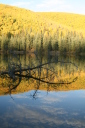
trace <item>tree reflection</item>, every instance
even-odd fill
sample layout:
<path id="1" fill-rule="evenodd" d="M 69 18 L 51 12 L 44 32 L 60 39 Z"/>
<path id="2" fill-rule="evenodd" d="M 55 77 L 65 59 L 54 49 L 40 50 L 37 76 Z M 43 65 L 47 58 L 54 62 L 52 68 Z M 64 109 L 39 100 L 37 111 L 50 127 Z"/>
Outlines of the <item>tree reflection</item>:
<path id="1" fill-rule="evenodd" d="M 10 59 L 9 57 L 8 66 L 5 70 L 1 71 L 0 72 L 0 77 L 4 79 L 7 79 L 7 82 L 2 82 L 2 86 L 5 87 L 6 85 L 9 89 L 10 90 L 6 92 L 6 94 L 10 93 L 11 95 L 11 91 L 12 91 L 17 88 L 23 79 L 27 79 L 25 80 L 29 81 L 29 79 L 36 80 L 37 82 L 36 89 L 33 95 L 31 96 L 34 98 L 35 98 L 37 94 L 37 89 L 38 91 L 41 84 L 42 83 L 49 85 L 47 87 L 47 91 L 50 91 L 49 87 L 57 88 L 57 86 L 65 84 L 67 87 L 67 85 L 72 83 L 76 81 L 78 78 L 79 77 L 75 77 L 73 78 L 71 74 L 72 79 L 71 77 L 67 78 L 66 79 L 61 77 L 61 73 L 62 71 L 61 69 L 59 74 L 58 71 L 58 67 L 56 67 L 58 64 L 59 62 L 62 68 L 63 65 L 67 65 L 65 67 L 67 68 L 68 66 L 73 65 L 77 71 L 78 67 L 75 64 L 69 61 L 66 61 L 68 62 L 61 60 L 63 61 L 58 60 L 58 56 L 57 58 L 56 55 L 53 61 L 48 55 L 48 58 L 43 63 L 43 56 L 40 57 L 36 56 L 37 62 L 38 63 L 35 63 L 31 61 L 31 57 L 29 55 L 29 62 L 27 65 L 26 62 L 25 63 L 25 65 L 23 65 L 20 59 L 20 56 L 13 55 Z M 74 73 L 69 71 L 69 73 L 67 74 Z M 25 57 L 25 61 L 26 61 L 26 55 Z M 68 69 L 67 70 L 68 72 Z"/>

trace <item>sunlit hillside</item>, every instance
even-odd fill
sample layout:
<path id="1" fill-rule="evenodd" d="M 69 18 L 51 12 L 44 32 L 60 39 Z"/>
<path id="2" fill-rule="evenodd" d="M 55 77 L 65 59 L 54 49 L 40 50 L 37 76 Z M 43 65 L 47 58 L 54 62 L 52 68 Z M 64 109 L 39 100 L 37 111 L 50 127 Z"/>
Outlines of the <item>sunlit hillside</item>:
<path id="1" fill-rule="evenodd" d="M 53 51 L 70 52 L 74 53 L 76 51 L 77 53 L 81 53 L 85 51 L 85 47 L 84 49 L 85 43 L 85 16 L 83 15 L 72 14 L 64 13 L 43 13 L 35 12 L 28 10 L 11 6 L 0 4 L 0 50 L 5 51 L 11 51 L 15 50 L 22 51 L 20 50 L 27 51 L 33 49 L 36 51 Z"/>
<path id="2" fill-rule="evenodd" d="M 65 13 L 53 12 L 55 13 L 51 12 L 44 12 L 46 13 L 42 12 L 44 13 L 38 13 L 49 19 L 50 20 L 54 21 L 64 26 L 68 26 L 67 27 L 80 32 L 83 33 L 85 33 L 85 15 L 73 14 L 69 13 Z"/>
<path id="3" fill-rule="evenodd" d="M 21 9 L 16 7 L 12 7 L 7 5 L 2 5 L 1 3 L 0 8 L 0 28 L 1 34 L 0 32 L 1 36 L 3 34 L 7 34 L 5 33 L 10 32 L 14 34 L 17 34 L 21 31 L 19 30 L 23 30 L 27 28 L 27 30 L 30 26 L 31 27 L 32 18 L 34 17 L 34 12 L 33 12 L 29 10 Z"/>

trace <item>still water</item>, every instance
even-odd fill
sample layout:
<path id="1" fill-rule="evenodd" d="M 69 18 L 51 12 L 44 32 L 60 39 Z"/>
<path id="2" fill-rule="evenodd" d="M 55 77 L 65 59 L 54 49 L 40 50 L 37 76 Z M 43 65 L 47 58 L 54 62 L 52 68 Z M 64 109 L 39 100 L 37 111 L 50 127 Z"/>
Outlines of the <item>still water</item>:
<path id="1" fill-rule="evenodd" d="M 85 128 L 85 73 L 85 62 L 84 58 L 80 57 L 61 57 L 59 56 L 37 57 L 33 55 L 18 56 L 14 55 L 0 55 L 0 127 L 3 128 Z"/>

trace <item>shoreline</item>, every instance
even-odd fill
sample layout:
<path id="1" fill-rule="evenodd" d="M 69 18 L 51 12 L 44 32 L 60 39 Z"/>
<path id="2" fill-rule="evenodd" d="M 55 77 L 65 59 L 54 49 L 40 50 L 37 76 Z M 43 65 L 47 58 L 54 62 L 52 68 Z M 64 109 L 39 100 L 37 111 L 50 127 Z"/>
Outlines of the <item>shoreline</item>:
<path id="1" fill-rule="evenodd" d="M 85 53 L 80 52 L 82 53 L 71 52 L 68 52 L 64 53 L 66 52 L 54 51 L 51 51 L 47 52 L 42 52 L 42 55 L 47 55 L 48 54 L 52 56 L 56 55 L 59 56 L 59 55 L 64 56 L 85 56 Z M 21 55 L 30 54 L 35 54 L 35 56 L 37 52 L 32 50 L 33 51 L 29 50 L 31 51 L 16 51 L 18 50 L 10 51 L 6 51 L 6 52 L 1 50 L 0 53 L 1 54 L 14 54 L 19 55 L 17 54 Z M 40 55 L 40 52 L 39 53 Z"/>

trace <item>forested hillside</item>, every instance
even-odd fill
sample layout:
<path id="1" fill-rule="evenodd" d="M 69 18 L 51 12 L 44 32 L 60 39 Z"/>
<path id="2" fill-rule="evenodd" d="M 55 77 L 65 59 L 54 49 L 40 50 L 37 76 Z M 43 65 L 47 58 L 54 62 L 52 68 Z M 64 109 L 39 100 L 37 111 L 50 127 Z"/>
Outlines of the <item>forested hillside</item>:
<path id="1" fill-rule="evenodd" d="M 15 50 L 19 51 L 23 51 L 27 52 L 31 50 L 31 51 L 35 51 L 37 52 L 41 51 L 44 52 L 55 51 L 59 51 L 62 53 L 76 53 L 80 54 L 85 53 L 85 15 L 72 14 L 66 13 L 59 13 L 53 12 L 55 13 L 47 12 L 42 13 L 38 12 L 35 12 L 28 10 L 11 6 L 0 4 L 0 51 L 4 51 L 7 52 Z"/>

